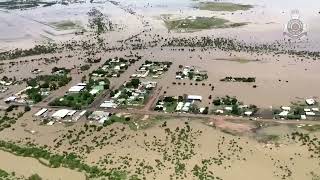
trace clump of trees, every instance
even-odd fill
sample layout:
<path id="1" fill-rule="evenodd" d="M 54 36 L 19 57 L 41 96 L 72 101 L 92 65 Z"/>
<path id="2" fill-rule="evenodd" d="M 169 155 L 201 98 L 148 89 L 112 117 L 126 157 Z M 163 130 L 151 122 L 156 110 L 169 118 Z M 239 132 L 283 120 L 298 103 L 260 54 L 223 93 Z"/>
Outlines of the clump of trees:
<path id="1" fill-rule="evenodd" d="M 138 88 L 140 84 L 140 80 L 138 79 L 130 79 L 132 80 L 126 83 L 126 87 L 129 88 L 133 87 L 134 88 Z"/>
<path id="2" fill-rule="evenodd" d="M 45 45 L 36 45 L 35 47 L 28 49 L 16 49 L 8 51 L 2 52 L 0 54 L 0 60 L 12 59 L 16 59 L 16 58 L 29 56 L 43 54 L 58 52 L 56 51 L 59 49 L 56 44 L 52 43 L 49 44 Z"/>
<path id="3" fill-rule="evenodd" d="M 106 31 L 110 31 L 113 30 L 113 25 L 110 19 L 99 10 L 97 8 L 93 8 L 87 13 L 89 17 L 89 27 L 94 30 L 97 35 L 99 35 L 106 32 Z"/>
<path id="4" fill-rule="evenodd" d="M 220 80 L 220 81 L 225 82 L 247 82 L 252 83 L 250 82 L 255 82 L 256 78 L 254 77 L 247 77 L 249 78 L 241 77 L 234 77 L 228 76 L 230 77 L 226 77 Z"/>
<path id="5" fill-rule="evenodd" d="M 32 157 L 38 159 L 43 159 L 48 160 L 48 166 L 53 168 L 64 167 L 72 169 L 76 169 L 87 174 L 89 178 L 105 177 L 108 179 L 119 179 L 119 177 L 124 175 L 123 174 L 126 172 L 114 170 L 108 171 L 107 171 L 100 169 L 96 166 L 90 166 L 81 162 L 81 160 L 78 156 L 73 153 L 65 153 L 61 155 L 59 154 L 54 154 L 50 152 L 44 148 L 40 148 L 35 146 L 20 146 L 10 142 L 2 141 L 1 139 L 0 144 L 0 148 L 1 148 L 16 155 L 26 157 Z M 33 177 L 36 178 L 36 175 Z"/>

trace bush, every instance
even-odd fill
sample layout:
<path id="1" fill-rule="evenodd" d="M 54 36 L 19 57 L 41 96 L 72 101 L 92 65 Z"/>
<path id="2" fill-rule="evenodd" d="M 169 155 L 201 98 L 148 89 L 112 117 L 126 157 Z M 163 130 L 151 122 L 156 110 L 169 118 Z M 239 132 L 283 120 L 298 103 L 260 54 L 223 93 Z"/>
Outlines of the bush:
<path id="1" fill-rule="evenodd" d="M 216 106 L 220 106 L 221 105 L 221 101 L 220 98 L 216 98 L 218 99 L 213 100 L 213 104 Z"/>
<path id="2" fill-rule="evenodd" d="M 205 107 L 205 110 L 201 113 L 204 114 L 208 114 L 209 112 L 209 107 Z"/>
<path id="3" fill-rule="evenodd" d="M 235 115 L 241 115 L 241 112 L 238 106 L 239 105 L 234 105 L 233 104 L 231 113 Z"/>
<path id="4" fill-rule="evenodd" d="M 6 110 L 6 112 L 10 112 L 14 110 L 14 108 L 18 107 L 15 105 L 10 105 Z"/>
<path id="5" fill-rule="evenodd" d="M 169 96 L 166 97 L 162 100 L 165 102 L 174 102 L 175 100 L 173 97 Z"/>
<path id="6" fill-rule="evenodd" d="M 86 71 L 90 69 L 90 65 L 86 65 L 88 64 L 81 66 L 80 69 L 82 71 Z"/>
<path id="7" fill-rule="evenodd" d="M 32 175 L 27 179 L 30 180 L 42 180 L 42 179 L 38 174 L 34 174 Z"/>

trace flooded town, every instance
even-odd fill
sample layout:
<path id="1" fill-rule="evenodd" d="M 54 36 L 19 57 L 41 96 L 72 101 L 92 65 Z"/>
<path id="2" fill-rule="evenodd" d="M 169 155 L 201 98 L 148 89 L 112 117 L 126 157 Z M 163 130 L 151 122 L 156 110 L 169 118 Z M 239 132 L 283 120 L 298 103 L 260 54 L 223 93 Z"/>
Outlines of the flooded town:
<path id="1" fill-rule="evenodd" d="M 320 25 L 320 3 L 315 0 L 302 1 L 250 0 L 170 0 L 33 0 L 29 1 L 0 0 L 0 180 L 85 180 L 89 179 L 128 180 L 148 179 L 219 180 L 320 180 Z"/>

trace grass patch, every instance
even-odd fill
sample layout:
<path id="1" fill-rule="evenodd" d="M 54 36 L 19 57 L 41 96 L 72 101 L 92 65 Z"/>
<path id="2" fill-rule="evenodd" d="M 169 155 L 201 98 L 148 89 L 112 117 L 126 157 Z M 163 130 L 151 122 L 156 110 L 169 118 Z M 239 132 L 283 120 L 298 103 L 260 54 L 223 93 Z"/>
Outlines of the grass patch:
<path id="1" fill-rule="evenodd" d="M 171 30 L 183 29 L 190 30 L 196 30 L 209 29 L 228 28 L 232 28 L 246 25 L 248 23 L 233 23 L 225 19 L 213 17 L 198 17 L 194 18 L 189 18 L 174 20 L 165 20 L 165 24 L 168 29 Z"/>
<path id="2" fill-rule="evenodd" d="M 94 100 L 94 96 L 89 93 L 90 92 L 84 91 L 86 92 L 82 92 L 73 94 L 69 94 L 61 98 L 58 98 L 53 101 L 54 102 L 49 103 L 50 106 L 60 106 L 71 107 L 75 109 L 80 109 L 83 107 L 90 105 Z"/>
<path id="3" fill-rule="evenodd" d="M 218 11 L 227 11 L 232 12 L 240 10 L 245 11 L 250 9 L 254 7 L 251 5 L 247 5 L 239 4 L 224 2 L 223 3 L 217 2 L 201 2 L 200 4 L 199 2 L 198 8 L 201 10 Z"/>
<path id="4" fill-rule="evenodd" d="M 75 22 L 68 20 L 62 20 L 64 21 L 55 22 L 51 22 L 48 24 L 52 26 L 57 30 L 64 30 L 79 29 L 83 29 L 83 28 L 80 24 L 79 22 Z"/>

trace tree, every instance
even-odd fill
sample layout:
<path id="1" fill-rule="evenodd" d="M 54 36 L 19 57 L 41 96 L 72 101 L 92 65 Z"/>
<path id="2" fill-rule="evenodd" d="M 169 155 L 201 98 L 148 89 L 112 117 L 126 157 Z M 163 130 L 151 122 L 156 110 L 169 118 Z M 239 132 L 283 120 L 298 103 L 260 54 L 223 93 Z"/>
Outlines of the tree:
<path id="1" fill-rule="evenodd" d="M 111 30 L 113 29 L 111 21 L 109 20 L 107 16 L 106 16 L 100 11 L 96 8 L 93 8 L 87 13 L 89 17 L 89 27 L 94 30 L 97 34 L 98 35 L 99 35 L 109 30 Z"/>
<path id="2" fill-rule="evenodd" d="M 57 89 L 57 85 L 54 83 L 53 82 L 50 86 L 50 91 L 55 90 Z"/>
<path id="3" fill-rule="evenodd" d="M 30 106 L 25 106 L 24 111 L 25 112 L 27 112 L 31 110 Z"/>
<path id="4" fill-rule="evenodd" d="M 239 108 L 238 105 L 234 105 L 233 104 L 231 113 L 235 115 L 240 115 L 241 113 Z"/>
<path id="5" fill-rule="evenodd" d="M 6 110 L 6 112 L 10 112 L 14 110 L 13 109 L 17 106 L 13 105 L 10 105 Z"/>
<path id="6" fill-rule="evenodd" d="M 221 101 L 220 98 L 216 98 L 218 99 L 213 100 L 213 104 L 216 106 L 220 106 L 221 105 Z"/>
<path id="7" fill-rule="evenodd" d="M 42 180 L 42 179 L 38 174 L 34 174 L 32 175 L 27 179 L 30 180 Z"/>
<path id="8" fill-rule="evenodd" d="M 41 83 L 40 88 L 49 88 L 49 82 L 46 82 L 42 84 Z"/>
<path id="9" fill-rule="evenodd" d="M 166 97 L 162 100 L 165 102 L 174 102 L 175 100 L 173 97 L 169 96 Z"/>
<path id="10" fill-rule="evenodd" d="M 138 79 L 133 79 L 131 80 L 131 84 L 134 88 L 138 88 L 140 83 L 140 80 Z"/>
<path id="11" fill-rule="evenodd" d="M 209 112 L 209 107 L 205 107 L 204 112 L 203 110 L 202 114 L 208 114 Z"/>

